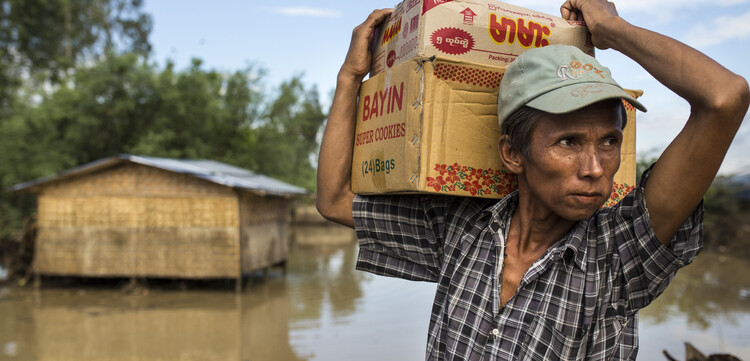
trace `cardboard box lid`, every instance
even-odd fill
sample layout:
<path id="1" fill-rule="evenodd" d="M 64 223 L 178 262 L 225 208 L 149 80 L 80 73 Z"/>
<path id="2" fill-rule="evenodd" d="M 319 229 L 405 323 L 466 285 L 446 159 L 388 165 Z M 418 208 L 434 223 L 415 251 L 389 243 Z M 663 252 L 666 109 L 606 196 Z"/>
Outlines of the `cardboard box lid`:
<path id="1" fill-rule="evenodd" d="M 371 76 L 391 67 L 417 57 L 441 56 L 447 58 L 494 66 L 506 66 L 525 50 L 555 44 L 564 44 L 576 46 L 590 55 L 594 55 L 594 48 L 584 22 L 576 22 L 510 4 L 492 0 L 405 0 L 397 6 L 393 14 L 379 27 L 373 42 Z"/>

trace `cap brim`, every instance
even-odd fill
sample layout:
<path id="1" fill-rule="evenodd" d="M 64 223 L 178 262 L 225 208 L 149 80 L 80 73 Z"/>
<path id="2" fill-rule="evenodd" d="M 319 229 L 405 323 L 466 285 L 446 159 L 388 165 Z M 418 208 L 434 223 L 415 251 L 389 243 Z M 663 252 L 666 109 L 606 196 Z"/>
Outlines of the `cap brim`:
<path id="1" fill-rule="evenodd" d="M 549 113 L 558 114 L 566 113 L 574 111 L 603 100 L 612 99 L 621 99 L 625 100 L 637 109 L 646 112 L 646 108 L 632 96 L 616 85 L 596 82 L 598 83 L 578 83 L 554 89 L 546 93 L 542 94 L 526 103 L 526 106 Z"/>

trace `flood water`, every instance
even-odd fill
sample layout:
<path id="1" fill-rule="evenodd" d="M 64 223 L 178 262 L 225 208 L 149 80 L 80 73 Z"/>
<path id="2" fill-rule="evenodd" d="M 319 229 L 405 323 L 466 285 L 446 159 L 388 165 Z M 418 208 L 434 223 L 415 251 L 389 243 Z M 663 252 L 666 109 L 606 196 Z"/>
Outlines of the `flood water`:
<path id="1" fill-rule="evenodd" d="M 357 248 L 353 242 L 342 245 L 292 247 L 286 276 L 279 270 L 272 271 L 267 280 L 255 279 L 237 296 L 232 283 L 203 285 L 192 283 L 184 287 L 151 287 L 125 293 L 114 283 L 44 285 L 39 291 L 32 288 L 0 288 L 0 359 L 9 360 L 422 360 L 423 356 L 434 285 L 374 276 L 354 270 Z M 703 252 L 694 263 L 681 271 L 663 296 L 641 313 L 641 360 L 666 360 L 661 353 L 665 348 L 679 359 L 684 359 L 683 342 L 689 341 L 706 353 L 727 352 L 750 361 L 750 262 Z"/>

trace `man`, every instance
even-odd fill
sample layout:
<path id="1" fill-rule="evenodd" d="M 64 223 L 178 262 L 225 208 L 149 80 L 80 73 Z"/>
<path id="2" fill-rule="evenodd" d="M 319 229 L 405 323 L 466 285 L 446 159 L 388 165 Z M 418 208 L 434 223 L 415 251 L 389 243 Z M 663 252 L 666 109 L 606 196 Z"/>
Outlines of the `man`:
<path id="1" fill-rule="evenodd" d="M 499 119 L 503 133 L 498 146 L 505 168 L 518 175 L 519 190 L 501 200 L 430 196 L 406 196 L 354 197 L 349 186 L 357 90 L 371 63 L 366 44 L 376 25 L 392 11 L 379 9 L 354 31 L 351 46 L 338 77 L 337 87 L 320 154 L 318 180 L 318 208 L 325 217 L 355 228 L 361 245 L 357 268 L 380 274 L 438 283 L 428 334 L 427 359 L 544 360 L 564 359 L 631 360 L 637 356 L 637 312 L 662 292 L 679 268 L 691 262 L 702 246 L 702 197 L 710 185 L 747 110 L 750 97 L 747 82 L 699 52 L 673 39 L 636 27 L 618 17 L 614 4 L 599 0 L 567 0 L 560 9 L 563 17 L 570 20 L 586 19 L 595 47 L 615 49 L 630 57 L 691 105 L 691 114 L 682 131 L 646 173 L 639 186 L 615 207 L 599 209 L 609 196 L 614 175 L 619 166 L 623 124 L 622 99 L 645 111 L 642 105 L 623 92 L 598 61 L 568 47 L 551 47 L 525 52 L 507 70 L 499 94 Z M 587 73 L 575 64 L 591 64 Z"/>

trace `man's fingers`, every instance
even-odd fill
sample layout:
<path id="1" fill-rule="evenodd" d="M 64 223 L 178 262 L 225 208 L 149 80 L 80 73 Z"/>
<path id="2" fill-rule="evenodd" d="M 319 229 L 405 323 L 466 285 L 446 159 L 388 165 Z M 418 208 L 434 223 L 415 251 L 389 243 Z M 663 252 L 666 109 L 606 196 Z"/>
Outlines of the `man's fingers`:
<path id="1" fill-rule="evenodd" d="M 619 16 L 619 14 L 616 8 L 616 6 L 614 2 L 610 1 L 608 1 L 609 6 L 610 4 L 611 11 L 613 14 Z"/>
<path id="2" fill-rule="evenodd" d="M 614 2 L 606 0 L 566 0 L 561 7 L 561 16 L 567 20 L 580 21 L 584 21 L 582 9 L 586 8 L 588 12 L 594 12 L 598 13 L 602 10 L 612 15 L 619 16 Z"/>
<path id="3" fill-rule="evenodd" d="M 374 28 L 375 27 L 392 13 L 394 9 L 377 9 L 372 12 L 368 17 L 365 23 L 368 27 Z"/>
<path id="4" fill-rule="evenodd" d="M 567 20 L 574 21 L 580 21 L 584 19 L 579 9 L 572 4 L 571 0 L 567 0 L 560 8 L 561 13 L 561 17 Z"/>
<path id="5" fill-rule="evenodd" d="M 371 55 L 368 49 L 368 45 L 374 35 L 375 29 L 378 25 L 392 13 L 394 9 L 380 9 L 372 12 L 363 23 L 354 28 L 350 45 L 345 61 L 340 72 L 340 74 L 350 75 L 360 80 L 368 72 L 370 65 L 370 59 Z"/>
<path id="6" fill-rule="evenodd" d="M 560 11 L 561 13 L 561 17 L 568 20 L 573 20 L 570 18 L 572 13 L 573 14 L 574 14 L 574 10 L 570 1 L 564 1 L 566 2 L 561 5 Z"/>
<path id="7" fill-rule="evenodd" d="M 355 28 L 353 32 L 353 38 L 361 38 L 366 41 L 368 41 L 374 32 L 374 29 L 385 19 L 393 12 L 393 9 L 379 9 L 373 11 L 364 22 Z"/>

